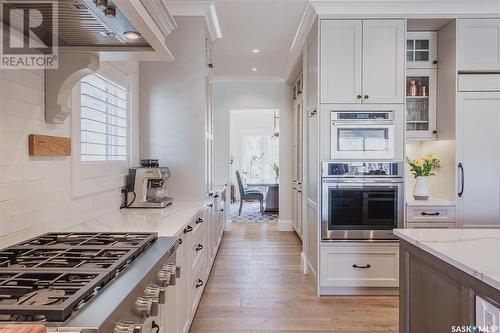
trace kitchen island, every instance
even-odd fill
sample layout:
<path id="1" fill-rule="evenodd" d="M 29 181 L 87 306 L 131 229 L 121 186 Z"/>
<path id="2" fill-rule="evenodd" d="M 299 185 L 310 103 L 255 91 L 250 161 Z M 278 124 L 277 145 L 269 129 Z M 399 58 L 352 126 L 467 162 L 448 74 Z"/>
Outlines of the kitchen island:
<path id="1" fill-rule="evenodd" d="M 500 309 L 500 229 L 464 229 L 442 230 L 420 229 L 397 229 L 393 233 L 400 238 L 400 333 L 441 332 L 498 332 Z"/>

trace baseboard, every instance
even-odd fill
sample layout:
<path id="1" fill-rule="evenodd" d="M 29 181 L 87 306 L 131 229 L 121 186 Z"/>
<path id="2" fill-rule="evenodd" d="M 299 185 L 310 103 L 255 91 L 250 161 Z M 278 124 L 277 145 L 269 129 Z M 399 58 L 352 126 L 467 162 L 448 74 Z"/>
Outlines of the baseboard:
<path id="1" fill-rule="evenodd" d="M 395 296 L 399 295 L 399 288 L 383 287 L 320 287 L 320 296 L 332 296 L 336 295 L 349 296 Z"/>
<path id="2" fill-rule="evenodd" d="M 278 220 L 278 230 L 281 231 L 294 231 L 292 221 L 290 220 L 280 220 L 282 219 Z"/>

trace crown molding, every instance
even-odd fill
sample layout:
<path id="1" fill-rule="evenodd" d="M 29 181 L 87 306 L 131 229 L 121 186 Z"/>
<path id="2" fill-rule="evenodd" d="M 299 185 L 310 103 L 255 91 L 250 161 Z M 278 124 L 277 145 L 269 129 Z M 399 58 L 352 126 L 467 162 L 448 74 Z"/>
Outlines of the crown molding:
<path id="1" fill-rule="evenodd" d="M 200 16 L 205 18 L 205 21 L 208 32 L 212 41 L 222 38 L 222 35 L 217 15 L 215 6 L 213 1 L 195 0 L 191 1 L 181 0 L 167 1 L 167 6 L 170 12 L 174 16 Z"/>
<path id="2" fill-rule="evenodd" d="M 420 0 L 420 1 L 408 0 L 310 0 L 310 4 L 314 7 L 320 18 L 369 18 L 373 17 L 382 18 L 451 18 L 500 17 L 500 5 L 498 0 Z"/>
<path id="3" fill-rule="evenodd" d="M 318 15 L 314 6 L 309 2 L 306 7 L 304 11 L 290 48 L 289 54 L 285 68 L 283 74 L 283 76 L 287 82 L 291 83 L 295 78 L 300 68 L 302 57 L 304 45 L 308 35 L 310 31 L 317 19 Z"/>

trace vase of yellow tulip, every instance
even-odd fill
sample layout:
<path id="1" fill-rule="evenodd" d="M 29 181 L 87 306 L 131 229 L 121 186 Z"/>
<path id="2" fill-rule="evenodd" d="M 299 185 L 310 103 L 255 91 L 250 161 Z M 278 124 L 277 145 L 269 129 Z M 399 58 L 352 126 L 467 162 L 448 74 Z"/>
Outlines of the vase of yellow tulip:
<path id="1" fill-rule="evenodd" d="M 413 191 L 413 195 L 416 200 L 426 200 L 430 197 L 429 181 L 429 177 L 435 175 L 435 173 L 440 167 L 441 161 L 437 158 L 430 154 L 424 156 L 421 158 L 413 160 L 407 159 L 407 161 L 410 167 L 410 172 L 414 175 L 415 179 L 415 185 Z"/>

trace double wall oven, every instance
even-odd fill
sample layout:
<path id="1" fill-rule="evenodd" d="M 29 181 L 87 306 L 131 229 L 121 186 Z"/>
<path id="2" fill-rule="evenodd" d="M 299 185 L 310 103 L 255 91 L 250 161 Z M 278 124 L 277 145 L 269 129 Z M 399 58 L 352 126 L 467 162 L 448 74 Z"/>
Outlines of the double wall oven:
<path id="1" fill-rule="evenodd" d="M 322 240 L 392 240 L 397 238 L 392 234 L 392 229 L 403 227 L 404 196 L 403 163 L 383 162 L 324 162 L 323 166 L 322 181 Z"/>

